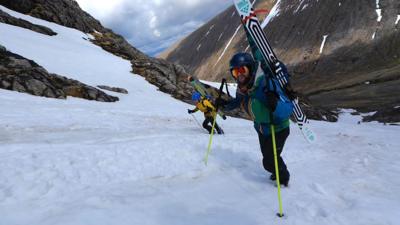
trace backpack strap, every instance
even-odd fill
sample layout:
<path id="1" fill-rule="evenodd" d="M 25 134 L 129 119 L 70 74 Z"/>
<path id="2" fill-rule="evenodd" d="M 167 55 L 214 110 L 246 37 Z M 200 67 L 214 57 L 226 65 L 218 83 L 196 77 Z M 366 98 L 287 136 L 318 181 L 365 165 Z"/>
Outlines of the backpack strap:
<path id="1" fill-rule="evenodd" d="M 231 97 L 231 95 L 230 95 L 227 82 L 225 82 L 226 91 L 229 97 Z"/>
<path id="2" fill-rule="evenodd" d="M 203 107 L 207 108 L 208 107 L 204 104 L 204 100 L 205 99 L 201 100 L 201 105 L 202 103 Z"/>

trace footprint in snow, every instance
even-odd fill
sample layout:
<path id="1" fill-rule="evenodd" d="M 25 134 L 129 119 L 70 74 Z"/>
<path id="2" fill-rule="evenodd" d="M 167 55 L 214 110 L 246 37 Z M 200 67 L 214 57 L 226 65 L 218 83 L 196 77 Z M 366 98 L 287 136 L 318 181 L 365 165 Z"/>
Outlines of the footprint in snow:
<path id="1" fill-rule="evenodd" d="M 315 192 L 321 194 L 319 195 L 323 195 L 325 196 L 329 194 L 327 192 L 321 184 L 316 183 L 312 183 L 311 185 L 310 183 L 310 188 L 315 191 Z"/>

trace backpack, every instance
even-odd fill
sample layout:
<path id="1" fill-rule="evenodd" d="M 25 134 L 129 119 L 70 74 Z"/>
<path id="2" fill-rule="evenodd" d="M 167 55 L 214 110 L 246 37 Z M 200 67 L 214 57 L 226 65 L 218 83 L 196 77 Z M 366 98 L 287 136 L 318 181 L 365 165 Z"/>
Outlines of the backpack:
<path id="1" fill-rule="evenodd" d="M 265 80 L 263 81 L 267 82 L 265 87 L 270 91 L 273 91 L 278 94 L 279 97 L 275 111 L 273 113 L 273 122 L 275 123 L 279 123 L 283 121 L 288 119 L 291 115 L 293 111 L 294 107 L 293 103 L 292 102 L 287 96 L 276 78 L 268 77 L 265 78 L 269 81 L 268 82 Z"/>

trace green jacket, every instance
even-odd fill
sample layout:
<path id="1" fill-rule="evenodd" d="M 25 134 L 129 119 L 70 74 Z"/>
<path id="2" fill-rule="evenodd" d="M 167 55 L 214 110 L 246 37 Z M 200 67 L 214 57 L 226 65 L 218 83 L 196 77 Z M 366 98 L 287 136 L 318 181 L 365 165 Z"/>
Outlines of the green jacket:
<path id="1" fill-rule="evenodd" d="M 270 117 L 271 113 L 267 106 L 267 99 L 265 93 L 264 93 L 266 82 L 264 82 L 266 76 L 262 75 L 257 78 L 253 86 L 247 94 L 243 94 L 238 90 L 236 94 L 236 98 L 230 101 L 224 108 L 224 110 L 231 110 L 235 108 L 240 107 L 247 112 L 254 122 L 254 128 L 263 135 L 268 136 L 271 134 L 270 129 L 271 121 Z M 272 122 L 275 128 L 275 132 L 278 132 L 284 129 L 289 127 L 289 119 L 277 122 Z"/>

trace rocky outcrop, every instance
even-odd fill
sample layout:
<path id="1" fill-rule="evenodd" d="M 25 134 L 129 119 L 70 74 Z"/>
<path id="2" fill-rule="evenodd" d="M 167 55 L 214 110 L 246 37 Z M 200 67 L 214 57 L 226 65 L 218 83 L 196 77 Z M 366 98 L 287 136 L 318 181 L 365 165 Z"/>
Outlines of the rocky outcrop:
<path id="1" fill-rule="evenodd" d="M 92 36 L 93 35 L 95 39 L 91 41 L 105 50 L 115 55 L 123 58 L 129 60 L 141 59 L 142 60 L 149 60 L 148 56 L 147 56 L 135 48 L 130 45 L 123 37 L 114 33 L 110 31 L 107 31 L 103 33 L 96 32 L 92 32 Z"/>
<path id="2" fill-rule="evenodd" d="M 0 23 L 4 23 L 20 27 L 27 29 L 29 29 L 36 32 L 51 36 L 57 35 L 57 33 L 51 30 L 51 29 L 44 26 L 33 24 L 28 21 L 18 18 L 16 18 L 3 11 L 0 8 Z"/>
<path id="3" fill-rule="evenodd" d="M 93 87 L 84 84 L 78 81 L 74 80 L 55 74 L 51 74 L 34 62 L 23 57 L 10 52 L 4 48 L 0 48 L 0 88 L 21 92 L 44 97 L 64 99 L 69 96 L 104 102 L 113 102 L 118 101 L 118 97 L 111 96 Z"/>
<path id="4" fill-rule="evenodd" d="M 133 47 L 121 36 L 114 33 L 109 29 L 105 28 L 95 19 L 84 11 L 80 9 L 79 5 L 73 0 L 5 0 L 0 2 L 4 6 L 16 11 L 65 26 L 77 29 L 83 32 L 92 34 L 95 38 L 92 42 L 109 52 L 125 59 L 147 59 L 147 56 Z M 0 18 L 5 18 L 3 22 L 22 27 L 34 30 L 39 32 L 37 28 L 44 30 L 45 27 L 36 26 L 24 20 L 14 18 L 5 13 Z M 72 95 L 79 95 L 80 89 L 69 88 L 65 90 Z M 89 98 L 93 98 L 93 96 L 86 96 Z M 117 90 L 123 92 L 125 90 Z"/>
<path id="5" fill-rule="evenodd" d="M 110 91 L 119 93 L 128 94 L 128 91 L 126 89 L 117 87 L 111 87 L 104 85 L 98 85 L 97 87 L 101 89 Z"/>
<path id="6" fill-rule="evenodd" d="M 131 61 L 132 65 L 132 73 L 138 74 L 144 76 L 147 81 L 155 85 L 162 91 L 170 94 L 176 98 L 185 100 L 189 100 L 193 89 L 187 80 L 189 75 L 182 67 L 176 64 L 171 63 L 161 59 L 149 58 L 145 60 L 141 59 L 133 60 Z"/>
<path id="7" fill-rule="evenodd" d="M 397 107 L 390 108 L 383 110 L 377 112 L 372 115 L 363 117 L 363 121 L 366 122 L 377 121 L 390 124 L 395 124 L 399 122 L 398 118 L 400 114 L 400 106 L 395 106 Z"/>
<path id="8" fill-rule="evenodd" d="M 45 20 L 59 24 L 67 27 L 74 28 L 83 32 L 92 34 L 95 38 L 92 42 L 106 50 L 116 55 L 127 59 L 146 58 L 147 56 L 132 46 L 122 37 L 116 34 L 111 30 L 103 27 L 100 22 L 81 9 L 76 1 L 72 0 L 2 0 L 1 5 L 16 11 L 36 17 Z"/>
<path id="9" fill-rule="evenodd" d="M 39 18 L 45 20 L 52 22 L 68 27 L 77 29 L 82 31 L 86 33 L 91 33 L 94 29 L 100 32 L 102 32 L 106 30 L 98 21 L 82 10 L 80 8 L 77 2 L 73 0 L 2 0 L 1 5 L 13 10 Z"/>

